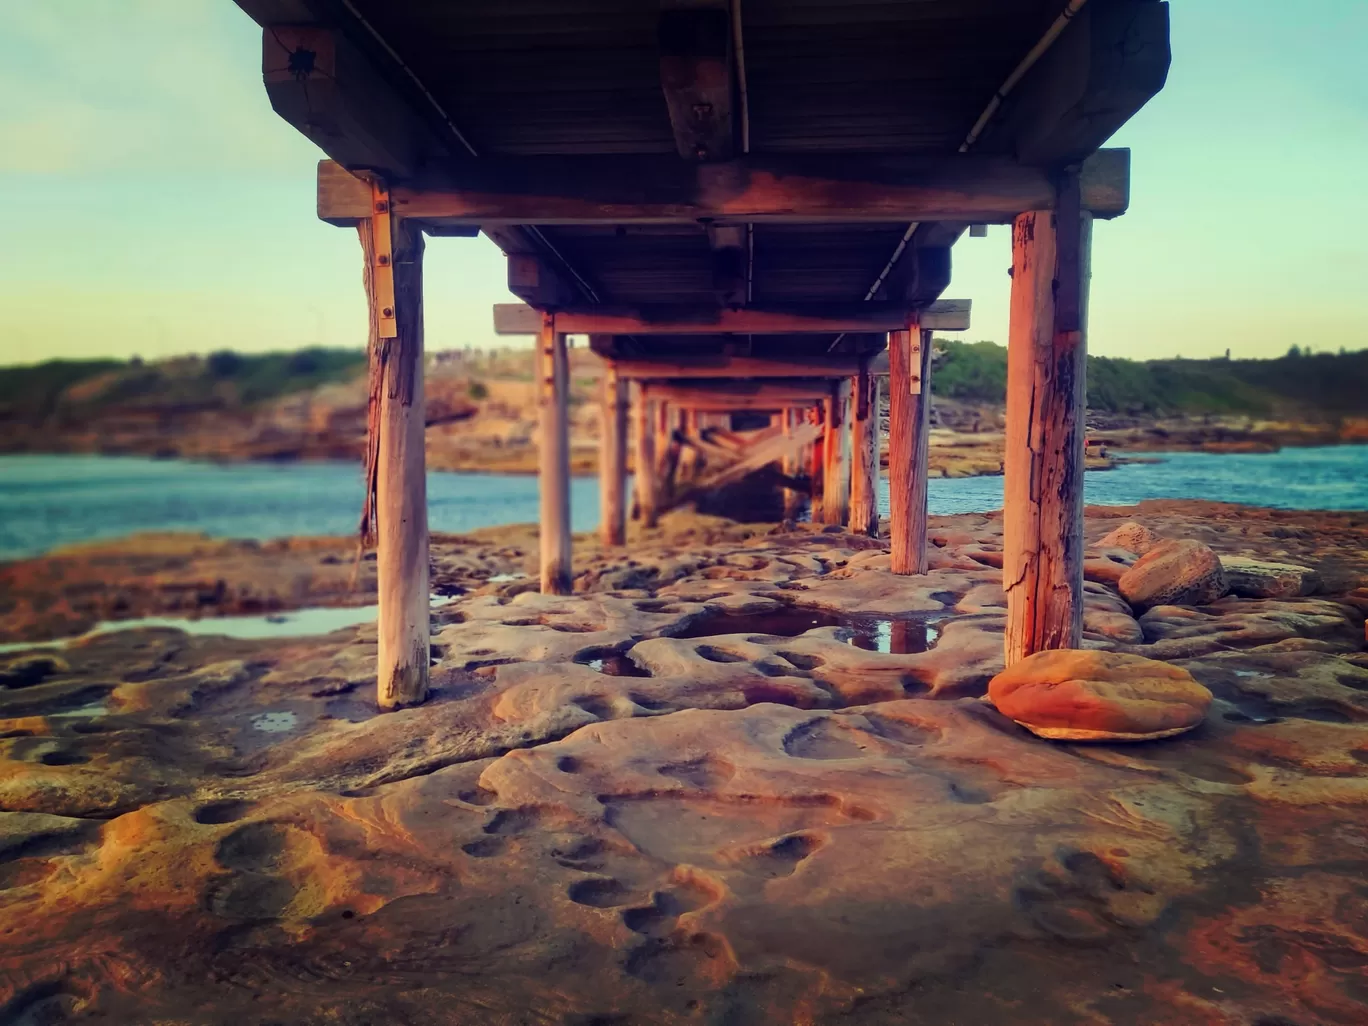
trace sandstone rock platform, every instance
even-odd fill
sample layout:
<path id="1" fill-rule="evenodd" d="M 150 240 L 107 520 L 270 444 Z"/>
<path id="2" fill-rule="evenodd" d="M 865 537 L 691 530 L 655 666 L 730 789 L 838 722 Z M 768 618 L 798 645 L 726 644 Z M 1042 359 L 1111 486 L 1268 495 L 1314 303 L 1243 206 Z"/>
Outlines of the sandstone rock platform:
<path id="1" fill-rule="evenodd" d="M 1361 1023 L 1368 991 L 1368 656 L 1364 642 L 1368 517 L 1150 503 L 1134 510 L 1092 510 L 1086 530 L 1094 545 L 1124 517 L 1166 539 L 1197 538 L 1219 554 L 1307 565 L 1321 576 L 1319 594 L 1133 611 L 1103 574 L 1087 585 L 1087 649 L 1160 659 L 1187 672 L 1214 696 L 1205 721 L 1179 738 L 1126 744 L 1042 742 L 983 701 L 1001 665 L 1000 519 L 988 515 L 933 519 L 934 570 L 924 578 L 893 578 L 881 545 L 849 535 L 675 517 L 619 553 L 581 545 L 576 595 L 550 599 L 529 592 L 525 527 L 436 545 L 436 573 L 456 596 L 433 610 L 433 693 L 424 706 L 381 715 L 372 705 L 374 628 L 349 628 L 322 637 L 239 640 L 157 628 L 98 634 L 58 648 L 10 652 L 0 699 L 0 1023 L 678 1024 L 809 1023 L 1296 1026 Z M 161 594 L 128 563 L 107 571 L 112 587 Z M 1135 558 L 1105 545 L 1088 556 L 1120 566 Z M 293 556 L 267 555 L 284 576 Z"/>

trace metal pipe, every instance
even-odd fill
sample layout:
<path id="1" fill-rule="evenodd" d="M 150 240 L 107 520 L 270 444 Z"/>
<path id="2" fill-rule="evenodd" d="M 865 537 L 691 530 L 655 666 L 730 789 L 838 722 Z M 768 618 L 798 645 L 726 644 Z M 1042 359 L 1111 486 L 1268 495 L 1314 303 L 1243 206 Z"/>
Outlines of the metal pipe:
<path id="1" fill-rule="evenodd" d="M 1043 35 L 1013 70 L 995 93 L 956 151 L 964 154 L 973 146 L 1007 97 L 1056 40 L 1087 0 L 1069 0 L 1064 10 L 1052 23 Z M 872 300 L 904 252 L 920 223 L 911 223 L 901 239 L 893 254 L 865 296 L 866 301 Z"/>

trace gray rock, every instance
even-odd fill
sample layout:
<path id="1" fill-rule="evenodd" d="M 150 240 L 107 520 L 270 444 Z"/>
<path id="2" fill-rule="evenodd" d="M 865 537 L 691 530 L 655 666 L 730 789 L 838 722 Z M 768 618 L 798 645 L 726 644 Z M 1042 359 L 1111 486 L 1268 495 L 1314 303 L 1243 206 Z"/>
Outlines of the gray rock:
<path id="1" fill-rule="evenodd" d="M 1223 557 L 1221 561 L 1232 593 L 1247 598 L 1286 598 L 1313 594 L 1319 589 L 1320 581 L 1318 573 L 1311 568 L 1295 564 L 1273 562 L 1241 557 Z"/>

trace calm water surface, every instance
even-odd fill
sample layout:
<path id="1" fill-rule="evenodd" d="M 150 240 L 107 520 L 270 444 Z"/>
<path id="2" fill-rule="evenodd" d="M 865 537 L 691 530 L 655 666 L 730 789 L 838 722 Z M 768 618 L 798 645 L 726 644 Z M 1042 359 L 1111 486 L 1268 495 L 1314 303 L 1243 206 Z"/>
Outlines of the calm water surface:
<path id="1" fill-rule="evenodd" d="M 73 456 L 0 456 L 0 559 L 34 555 L 60 545 L 145 531 L 202 531 L 214 536 L 261 539 L 291 535 L 349 534 L 355 529 L 361 494 L 360 472 L 354 463 L 262 464 L 224 465 L 127 457 Z M 1099 504 L 1130 504 L 1148 498 L 1200 498 L 1297 509 L 1368 509 L 1368 445 L 1233 455 L 1186 453 L 1163 455 L 1160 463 L 1132 465 L 1085 475 L 1086 501 Z M 433 530 L 456 533 L 484 526 L 533 521 L 537 518 L 537 480 L 529 476 L 432 472 L 428 484 L 429 514 Z M 1002 504 L 1002 477 L 930 480 L 929 505 L 936 514 L 994 510 Z M 573 528 L 588 530 L 598 522 L 597 480 L 574 478 L 571 485 Z M 887 511 L 887 481 L 881 487 L 881 509 Z"/>

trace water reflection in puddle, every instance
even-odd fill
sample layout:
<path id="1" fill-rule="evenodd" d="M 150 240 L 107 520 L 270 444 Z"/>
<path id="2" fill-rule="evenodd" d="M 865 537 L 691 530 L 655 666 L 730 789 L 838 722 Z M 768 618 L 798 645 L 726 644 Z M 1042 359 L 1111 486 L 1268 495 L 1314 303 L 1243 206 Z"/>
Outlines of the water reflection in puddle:
<path id="1" fill-rule="evenodd" d="M 621 677 L 647 677 L 651 676 L 650 672 L 637 664 L 624 654 L 610 654 L 587 659 L 584 664 L 590 668 L 606 675 Z"/>
<path id="2" fill-rule="evenodd" d="M 297 723 L 297 715 L 292 711 L 267 712 L 259 714 L 252 719 L 251 724 L 255 730 L 267 733 L 283 733 L 294 729 Z"/>
<path id="3" fill-rule="evenodd" d="M 933 647 L 940 634 L 938 623 L 945 617 L 940 614 L 907 615 L 899 617 L 884 615 L 846 615 L 823 610 L 788 607 L 767 612 L 742 614 L 723 612 L 705 615 L 693 621 L 681 632 L 674 636 L 681 638 L 700 638 L 737 634 L 795 637 L 815 628 L 834 627 L 841 628 L 840 637 L 851 645 L 865 650 L 891 654 L 914 654 L 924 652 Z"/>
<path id="4" fill-rule="evenodd" d="M 349 607 L 313 607 L 259 615 L 192 618 L 186 617 L 148 617 L 102 622 L 83 635 L 41 642 L 17 642 L 0 644 L 0 654 L 31 649 L 58 649 L 77 641 L 111 633 L 140 629 L 176 629 L 191 635 L 224 637 L 239 640 L 258 640 L 323 635 L 342 629 L 374 622 L 378 615 L 378 605 Z M 449 597 L 433 595 L 430 606 L 438 607 L 450 601 Z"/>

